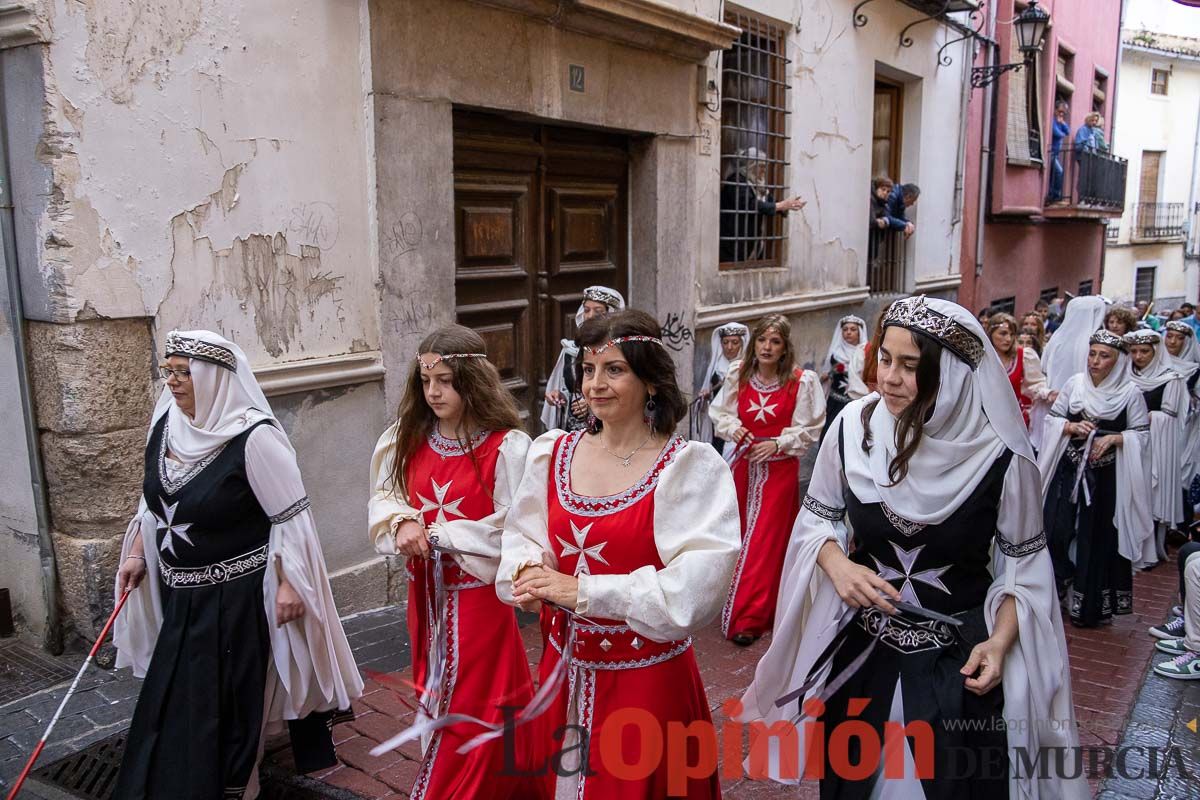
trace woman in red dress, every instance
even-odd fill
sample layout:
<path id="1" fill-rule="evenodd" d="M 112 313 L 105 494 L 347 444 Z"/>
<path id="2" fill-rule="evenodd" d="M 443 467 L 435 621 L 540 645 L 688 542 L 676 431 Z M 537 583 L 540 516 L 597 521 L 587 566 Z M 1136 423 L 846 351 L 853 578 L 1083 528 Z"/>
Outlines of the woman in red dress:
<path id="1" fill-rule="evenodd" d="M 766 316 L 753 330 L 751 348 L 745 359 L 731 364 L 719 402 L 709 409 L 717 435 L 737 445 L 730 460 L 738 496 L 743 532 L 741 551 L 722 616 L 722 632 L 737 645 L 747 646 L 772 628 L 782 566 L 792 525 L 800 509 L 799 457 L 818 440 L 825 421 L 826 401 L 817 373 L 797 369 L 790 339 L 790 325 L 784 316 Z"/>
<path id="2" fill-rule="evenodd" d="M 586 432 L 549 431 L 530 448 L 525 475 L 506 524 L 496 590 L 502 599 L 531 609 L 542 605 L 542 629 L 547 642 L 541 665 L 543 689 L 565 673 L 553 706 L 537 724 L 548 747 L 560 750 L 549 763 L 557 770 L 557 796 L 591 800 L 648 800 L 677 795 L 699 800 L 721 796 L 714 758 L 711 775 L 688 779 L 685 786 L 669 787 L 669 763 L 664 759 L 652 760 L 640 770 L 621 770 L 620 764 L 643 764 L 644 733 L 624 720 L 631 713 L 657 726 L 664 740 L 668 725 L 712 722 L 689 635 L 714 618 L 734 565 L 738 544 L 738 521 L 734 486 L 725 463 L 709 444 L 685 440 L 673 433 L 686 408 L 670 355 L 659 338 L 659 323 L 640 310 L 587 321 L 579 331 L 581 385 L 594 417 Z M 688 764 L 699 764 L 698 741 L 689 741 Z"/>
<path id="3" fill-rule="evenodd" d="M 1050 390 L 1041 367 L 1041 359 L 1035 350 L 1018 344 L 1018 327 L 1015 318 L 1009 314 L 1001 312 L 991 315 L 987 328 L 988 335 L 1006 371 L 1021 411 L 1026 427 L 1030 426 L 1030 412 L 1035 401 L 1052 405 L 1058 394 Z"/>
<path id="4" fill-rule="evenodd" d="M 503 720 L 503 707 L 520 708 L 532 698 L 532 681 L 514 613 L 497 599 L 493 586 L 499 561 L 502 526 L 522 473 L 529 442 L 513 400 L 486 356 L 483 339 L 470 329 L 455 325 L 437 331 L 422 341 L 396 421 L 379 439 L 371 464 L 373 495 L 369 504 L 369 532 L 378 553 L 407 557 L 408 619 L 414 681 L 419 688 L 418 726 L 450 714 L 465 714 L 491 724 Z M 523 800 L 542 796 L 540 783 L 504 775 L 504 744 L 497 740 L 459 756 L 457 748 L 482 730 L 478 725 L 460 724 L 437 729 L 422 737 L 425 757 L 411 792 L 412 800 L 476 800 L 480 798 Z"/>

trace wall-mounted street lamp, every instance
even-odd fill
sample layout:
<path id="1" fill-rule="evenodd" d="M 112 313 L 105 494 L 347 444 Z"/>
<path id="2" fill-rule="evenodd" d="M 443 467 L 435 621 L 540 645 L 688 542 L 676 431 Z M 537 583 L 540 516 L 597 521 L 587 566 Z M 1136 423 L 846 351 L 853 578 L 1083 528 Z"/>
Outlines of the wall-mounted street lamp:
<path id="1" fill-rule="evenodd" d="M 1013 22 L 1014 34 L 1017 38 L 1019 48 L 1025 59 L 1021 62 L 972 68 L 971 79 L 971 87 L 976 88 L 987 87 L 1001 75 L 1010 71 L 1016 71 L 1031 63 L 1035 54 L 1041 51 L 1051 16 L 1038 5 L 1038 0 L 1030 0 L 1029 4 Z"/>

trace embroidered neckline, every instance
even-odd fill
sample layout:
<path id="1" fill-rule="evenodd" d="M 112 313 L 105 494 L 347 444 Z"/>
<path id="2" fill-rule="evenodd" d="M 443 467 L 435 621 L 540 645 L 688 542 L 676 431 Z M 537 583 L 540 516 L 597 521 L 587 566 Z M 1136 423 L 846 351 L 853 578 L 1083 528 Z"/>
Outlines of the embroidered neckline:
<path id="1" fill-rule="evenodd" d="M 559 503 L 570 513 L 582 516 L 603 516 L 623 510 L 633 505 L 654 490 L 663 471 L 687 443 L 679 436 L 672 436 L 664 446 L 652 467 L 631 486 L 619 493 L 596 497 L 576 494 L 570 487 L 570 468 L 575 451 L 585 432 L 577 431 L 566 435 L 566 441 L 559 446 L 554 465 L 554 478 Z"/>
<path id="2" fill-rule="evenodd" d="M 160 481 L 167 494 L 174 495 L 221 455 L 231 440 L 227 440 L 215 450 L 190 467 L 177 478 L 171 478 L 166 466 L 168 446 L 168 423 L 164 421 L 161 437 L 158 459 L 158 469 Z"/>
<path id="3" fill-rule="evenodd" d="M 773 382 L 769 384 L 761 380 L 756 372 L 751 374 L 749 382 L 752 388 L 760 392 L 773 392 L 778 390 L 782 386 L 781 382 L 777 379 Z"/>
<path id="4" fill-rule="evenodd" d="M 427 438 L 430 446 L 437 454 L 444 456 L 461 456 L 476 449 L 492 432 L 487 430 L 481 430 L 470 436 L 465 446 L 457 439 L 444 436 L 440 431 L 439 425 L 435 424 Z"/>

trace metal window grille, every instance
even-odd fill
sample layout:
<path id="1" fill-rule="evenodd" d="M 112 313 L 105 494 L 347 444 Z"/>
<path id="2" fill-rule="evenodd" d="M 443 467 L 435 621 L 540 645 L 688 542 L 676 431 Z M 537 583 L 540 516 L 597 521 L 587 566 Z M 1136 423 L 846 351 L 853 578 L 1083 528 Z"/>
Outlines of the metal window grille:
<path id="1" fill-rule="evenodd" d="M 726 13 L 726 21 L 742 29 L 741 37 L 722 56 L 722 106 L 720 228 L 721 269 L 775 267 L 783 265 L 786 239 L 785 219 L 774 211 L 774 203 L 787 197 L 786 177 L 788 70 L 785 26 L 733 8 Z"/>
<path id="2" fill-rule="evenodd" d="M 1015 295 L 995 300 L 988 306 L 993 313 L 1006 313 L 1011 315 L 1015 315 L 1016 300 Z"/>
<path id="3" fill-rule="evenodd" d="M 1154 297 L 1154 293 L 1156 270 L 1155 266 L 1137 268 L 1135 280 L 1135 302 L 1151 302 Z"/>
<path id="4" fill-rule="evenodd" d="M 1077 296 L 1089 296 L 1093 294 L 1094 290 L 1094 281 L 1090 279 L 1089 280 L 1081 281 L 1078 288 L 1078 292 Z"/>
<path id="5" fill-rule="evenodd" d="M 1039 295 L 1039 300 L 1048 303 L 1052 303 L 1059 294 L 1059 286 L 1053 286 L 1042 289 Z"/>

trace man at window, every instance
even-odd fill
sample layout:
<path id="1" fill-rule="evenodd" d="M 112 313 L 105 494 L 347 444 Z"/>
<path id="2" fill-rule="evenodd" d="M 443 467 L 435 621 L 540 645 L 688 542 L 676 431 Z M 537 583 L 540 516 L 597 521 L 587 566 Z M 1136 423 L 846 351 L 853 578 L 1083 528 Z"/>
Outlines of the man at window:
<path id="1" fill-rule="evenodd" d="M 885 218 L 887 222 L 887 227 L 893 230 L 903 231 L 905 238 L 911 237 L 915 231 L 915 224 L 907 219 L 907 209 L 916 203 L 920 194 L 920 187 L 913 183 L 895 185 L 888 197 Z"/>
<path id="2" fill-rule="evenodd" d="M 726 158 L 722 173 L 720 235 L 720 258 L 722 262 L 740 262 L 760 260 L 771 255 L 763 238 L 771 235 L 768 218 L 803 208 L 807 202 L 799 198 L 776 201 L 770 191 L 768 179 L 768 166 L 758 148 L 751 147 L 737 153 L 734 158 Z"/>

